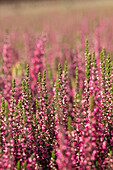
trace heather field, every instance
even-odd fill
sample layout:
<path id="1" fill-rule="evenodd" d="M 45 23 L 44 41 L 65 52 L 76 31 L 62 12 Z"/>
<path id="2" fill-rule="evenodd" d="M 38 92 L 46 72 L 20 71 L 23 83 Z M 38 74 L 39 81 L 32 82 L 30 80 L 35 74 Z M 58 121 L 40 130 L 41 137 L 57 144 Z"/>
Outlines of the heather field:
<path id="1" fill-rule="evenodd" d="M 95 1 L 82 0 L 80 1 L 71 1 L 41 2 L 1 3 L 0 6 L 0 170 L 113 170 L 113 2 L 109 0 L 107 1 L 103 0 Z"/>

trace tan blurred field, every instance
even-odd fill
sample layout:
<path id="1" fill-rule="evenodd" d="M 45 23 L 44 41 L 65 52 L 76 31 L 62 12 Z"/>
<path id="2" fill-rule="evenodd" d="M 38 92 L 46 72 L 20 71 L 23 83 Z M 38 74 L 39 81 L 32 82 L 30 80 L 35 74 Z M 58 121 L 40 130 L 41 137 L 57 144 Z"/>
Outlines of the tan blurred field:
<path id="1" fill-rule="evenodd" d="M 54 24 L 58 26 L 58 22 L 63 22 L 65 27 L 66 20 L 67 22 L 69 18 L 77 19 L 78 20 L 83 16 L 88 14 L 89 13 L 93 13 L 98 17 L 105 17 L 109 15 L 113 14 L 113 1 L 111 0 L 103 0 L 97 1 L 99 0 L 93 1 L 76 1 L 72 0 L 74 1 L 58 2 L 41 2 L 35 3 L 37 2 L 29 3 L 8 4 L 0 4 L 0 31 L 2 31 L 8 28 L 9 30 L 16 29 L 25 29 L 29 27 L 33 28 L 35 30 L 39 29 L 40 30 L 43 24 L 44 21 L 48 24 Z"/>

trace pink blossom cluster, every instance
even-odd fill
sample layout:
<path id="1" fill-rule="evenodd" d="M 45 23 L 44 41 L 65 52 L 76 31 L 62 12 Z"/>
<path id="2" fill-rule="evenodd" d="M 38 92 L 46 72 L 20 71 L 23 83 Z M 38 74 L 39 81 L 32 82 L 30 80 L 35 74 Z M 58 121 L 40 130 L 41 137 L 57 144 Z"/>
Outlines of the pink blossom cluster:
<path id="1" fill-rule="evenodd" d="M 107 57 L 105 50 L 93 52 L 93 54 L 89 52 L 89 47 L 87 41 L 85 55 L 80 54 L 79 48 L 77 54 L 75 54 L 73 49 L 70 53 L 67 48 L 66 50 L 69 55 L 68 62 L 63 63 L 65 58 L 62 59 L 62 65 L 57 66 L 55 72 L 57 71 L 57 77 L 53 76 L 53 80 L 49 75 L 49 71 L 52 73 L 51 63 L 50 66 L 51 70 L 48 71 L 45 62 L 44 64 L 45 47 L 46 39 L 44 36 L 37 44 L 34 55 L 31 59 L 30 69 L 27 64 L 25 79 L 24 77 L 20 91 L 20 83 L 18 86 L 17 80 L 12 82 L 12 67 L 16 62 L 12 49 L 9 45 L 5 44 L 3 48 L 4 70 L 3 76 L 5 78 L 1 96 L 3 96 L 0 109 L 0 169 L 26 169 L 30 170 L 41 169 L 58 169 L 69 170 L 79 169 L 83 170 L 88 169 L 113 169 L 113 90 L 113 67 L 109 54 Z M 81 58 L 84 58 L 83 63 L 81 62 Z"/>

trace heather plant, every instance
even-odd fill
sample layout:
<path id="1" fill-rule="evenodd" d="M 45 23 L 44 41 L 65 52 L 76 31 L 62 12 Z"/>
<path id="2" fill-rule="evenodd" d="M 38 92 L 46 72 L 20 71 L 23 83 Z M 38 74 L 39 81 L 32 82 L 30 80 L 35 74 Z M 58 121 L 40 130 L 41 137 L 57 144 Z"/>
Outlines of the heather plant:
<path id="1" fill-rule="evenodd" d="M 34 57 L 32 58 L 32 62 L 33 68 L 32 66 L 31 73 L 32 83 L 31 87 L 33 92 L 36 93 L 36 88 L 38 77 L 38 75 L 39 71 L 42 75 L 44 64 L 43 65 L 44 56 L 44 52 L 45 48 L 46 38 L 44 35 L 42 39 L 39 39 L 41 40 L 37 43 L 36 50 L 34 52 Z"/>
<path id="2" fill-rule="evenodd" d="M 21 92 L 15 79 L 12 82 L 10 93 L 11 97 L 10 100 L 4 97 L 2 99 L 0 111 L 0 169 L 16 169 L 20 170 L 26 169 L 30 170 L 31 169 L 54 169 L 52 170 L 61 169 L 68 170 L 79 169 L 83 170 L 88 169 L 113 169 L 113 115 L 112 117 L 113 109 L 113 67 L 110 56 L 106 56 L 105 49 L 103 49 L 100 55 L 101 64 L 98 64 L 98 57 L 95 52 L 91 53 L 89 48 L 88 41 L 86 41 L 86 52 L 84 56 L 85 60 L 85 73 L 84 75 L 85 79 L 83 87 L 81 91 L 80 78 L 81 70 L 80 65 L 76 63 L 74 79 L 69 78 L 70 72 L 67 61 L 63 66 L 59 63 L 57 74 L 57 78 L 54 78 L 50 64 L 47 71 L 42 68 L 43 62 L 45 41 L 42 40 L 37 47 L 33 60 L 33 71 L 27 64 L 26 71 L 26 75 L 22 82 Z M 49 91 L 50 87 L 47 86 L 51 86 L 51 91 Z M 17 98 L 18 92 L 19 96 Z"/>

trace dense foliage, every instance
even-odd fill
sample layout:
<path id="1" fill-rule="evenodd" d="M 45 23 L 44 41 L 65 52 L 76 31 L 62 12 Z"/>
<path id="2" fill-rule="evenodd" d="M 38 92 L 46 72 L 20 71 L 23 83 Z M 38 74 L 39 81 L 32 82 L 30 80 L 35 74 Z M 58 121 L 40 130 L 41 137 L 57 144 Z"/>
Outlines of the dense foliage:
<path id="1" fill-rule="evenodd" d="M 106 169 L 110 170 L 113 169 L 113 63 L 112 63 L 109 55 L 107 55 L 104 47 L 101 53 L 90 53 L 89 48 L 88 41 L 86 41 L 86 51 L 84 55 L 77 57 L 73 52 L 69 58 L 71 58 L 71 63 L 65 60 L 65 55 L 58 67 L 58 62 L 56 59 L 56 69 L 52 72 L 51 64 L 45 65 L 44 61 L 46 38 L 44 35 L 37 44 L 32 57 L 28 62 L 29 64 L 26 68 L 26 74 L 25 76 L 22 70 L 25 66 L 25 64 L 19 64 L 19 56 L 15 54 L 15 52 L 8 42 L 4 43 L 2 57 L 3 63 L 1 71 L 0 89 L 1 93 L 0 126 L 0 169 L 19 169 L 17 170 L 26 169 L 61 169 L 66 170 L 79 169 L 83 170 L 88 169 Z M 52 62 L 51 59 L 48 61 Z"/>

